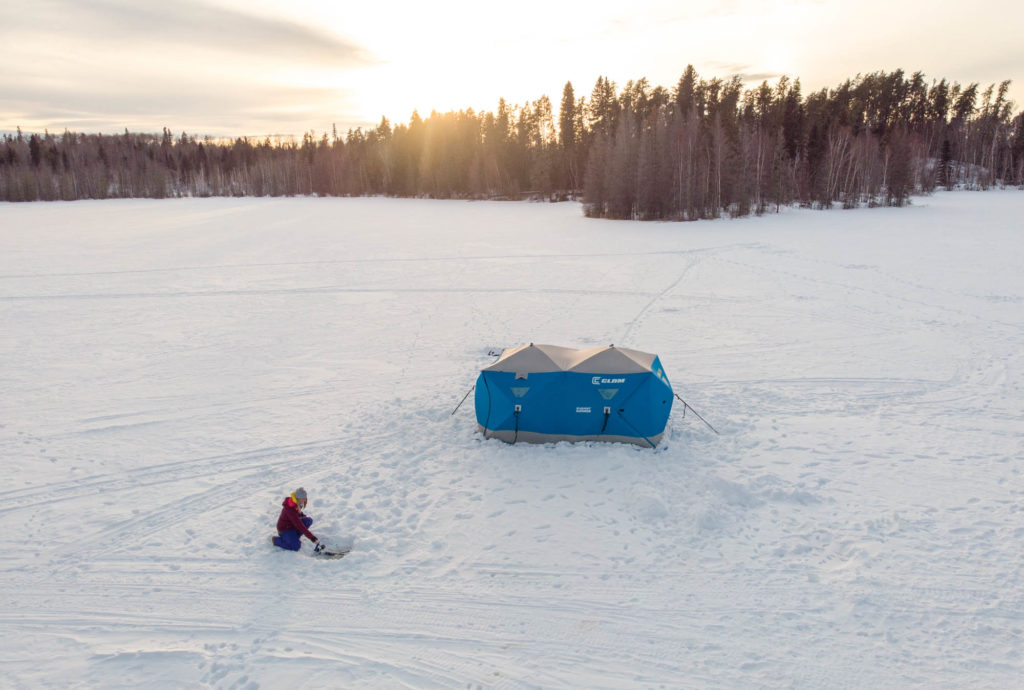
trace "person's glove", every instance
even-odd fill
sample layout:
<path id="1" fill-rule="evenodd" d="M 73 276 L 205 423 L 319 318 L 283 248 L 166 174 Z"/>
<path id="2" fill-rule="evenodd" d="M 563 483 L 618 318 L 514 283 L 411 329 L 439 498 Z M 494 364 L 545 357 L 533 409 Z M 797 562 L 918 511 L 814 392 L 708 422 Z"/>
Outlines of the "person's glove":
<path id="1" fill-rule="evenodd" d="M 314 548 L 314 552 L 318 553 L 323 550 L 324 546 L 318 539 L 314 539 L 315 546 Z"/>

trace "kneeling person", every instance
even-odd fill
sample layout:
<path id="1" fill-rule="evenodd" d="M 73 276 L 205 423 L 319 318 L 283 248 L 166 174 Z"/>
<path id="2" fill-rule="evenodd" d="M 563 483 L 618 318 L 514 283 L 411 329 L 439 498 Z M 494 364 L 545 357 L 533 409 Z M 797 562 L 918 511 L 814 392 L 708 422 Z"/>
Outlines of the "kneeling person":
<path id="1" fill-rule="evenodd" d="M 313 522 L 312 518 L 305 515 L 303 511 L 308 501 L 307 494 L 304 488 L 300 487 L 284 500 L 282 510 L 277 523 L 278 536 L 272 538 L 273 545 L 292 551 L 298 551 L 301 546 L 301 536 L 305 536 L 319 548 L 319 539 L 308 529 Z"/>

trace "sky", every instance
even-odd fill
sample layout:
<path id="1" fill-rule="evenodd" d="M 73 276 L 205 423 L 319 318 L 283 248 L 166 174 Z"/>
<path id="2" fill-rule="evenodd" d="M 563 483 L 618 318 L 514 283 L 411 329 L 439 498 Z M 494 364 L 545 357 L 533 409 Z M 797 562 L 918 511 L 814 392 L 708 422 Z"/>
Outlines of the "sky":
<path id="1" fill-rule="evenodd" d="M 291 135 L 374 126 L 385 116 L 394 124 L 407 122 L 413 111 L 496 110 L 500 97 L 514 106 L 547 95 L 557 109 L 565 82 L 572 82 L 577 97 L 589 96 L 597 77 L 607 76 L 619 86 L 638 78 L 672 89 L 689 63 L 705 78 L 739 76 L 751 85 L 785 76 L 800 79 L 805 93 L 836 85 L 859 74 L 883 70 L 922 71 L 927 78 L 988 85 L 1009 79 L 1016 112 L 1024 108 L 1024 2 L 999 0 L 968 5 L 959 0 L 863 0 L 718 0 L 704 3 L 654 0 L 571 2 L 524 0 L 514 3 L 463 1 L 360 3 L 337 0 L 175 0 L 0 0 L 0 130 L 107 132 L 160 132 L 164 126 L 176 133 L 219 136 Z"/>

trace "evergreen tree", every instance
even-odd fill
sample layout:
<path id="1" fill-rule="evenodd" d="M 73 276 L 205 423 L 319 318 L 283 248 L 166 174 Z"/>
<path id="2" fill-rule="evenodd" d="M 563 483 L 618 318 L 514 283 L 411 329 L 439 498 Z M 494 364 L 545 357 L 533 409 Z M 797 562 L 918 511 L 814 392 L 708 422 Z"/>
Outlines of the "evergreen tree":
<path id="1" fill-rule="evenodd" d="M 637 185 L 637 144 L 632 112 L 626 110 L 620 116 L 616 134 L 610 146 L 604 173 L 604 185 L 607 217 L 618 219 L 632 219 L 635 215 L 635 208 Z"/>
<path id="2" fill-rule="evenodd" d="M 561 166 L 558 187 L 571 193 L 579 188 L 579 151 L 581 144 L 581 133 L 577 128 L 579 119 L 577 115 L 577 104 L 572 83 L 568 81 L 564 87 L 560 106 L 559 121 L 559 139 L 561 158 Z"/>
<path id="3" fill-rule="evenodd" d="M 615 91 L 615 84 L 606 77 L 599 77 L 593 89 L 589 103 L 589 112 L 588 122 L 590 130 L 596 134 L 602 134 L 606 137 L 612 137 L 615 132 L 619 108 L 619 103 Z"/>
<path id="4" fill-rule="evenodd" d="M 34 168 L 39 168 L 42 158 L 42 146 L 39 138 L 36 134 L 32 134 L 29 139 L 29 154 L 31 166 Z"/>
<path id="5" fill-rule="evenodd" d="M 804 109 L 800 93 L 800 82 L 797 80 L 785 90 L 782 111 L 782 132 L 786 153 L 791 160 L 796 158 L 801 149 L 805 122 Z M 779 87 L 784 87 L 781 79 Z"/>
<path id="6" fill-rule="evenodd" d="M 592 144 L 587 164 L 584 185 L 584 213 L 590 217 L 602 217 L 606 216 L 607 196 L 605 185 L 606 173 L 609 157 L 609 137 L 599 130 L 596 135 Z"/>
<path id="7" fill-rule="evenodd" d="M 952 149 L 949 138 L 943 140 L 937 174 L 938 174 L 938 182 L 948 190 L 952 189 L 953 183 L 951 165 L 952 161 Z"/>
<path id="8" fill-rule="evenodd" d="M 697 116 L 696 105 L 697 74 L 692 64 L 687 66 L 677 85 L 675 96 L 676 103 L 679 113 L 684 121 Z"/>

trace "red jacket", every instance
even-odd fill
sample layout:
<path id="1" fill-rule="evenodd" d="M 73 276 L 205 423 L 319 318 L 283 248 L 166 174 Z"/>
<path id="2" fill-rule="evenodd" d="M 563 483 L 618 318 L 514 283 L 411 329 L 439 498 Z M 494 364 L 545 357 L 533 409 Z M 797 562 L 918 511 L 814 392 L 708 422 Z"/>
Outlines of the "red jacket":
<path id="1" fill-rule="evenodd" d="M 282 510 L 277 523 L 277 529 L 279 532 L 290 529 L 297 530 L 311 540 L 316 542 L 316 538 L 303 523 L 301 519 L 303 514 L 296 502 L 289 496 L 284 501 Z"/>

